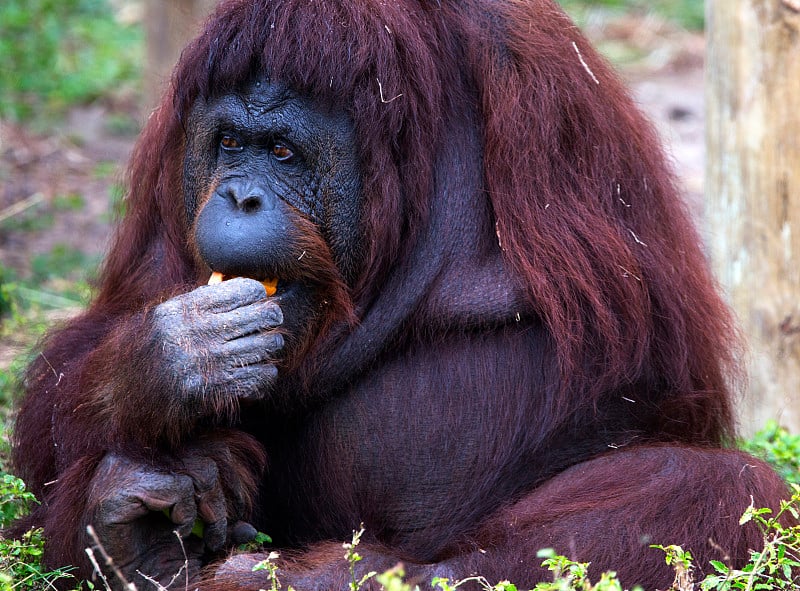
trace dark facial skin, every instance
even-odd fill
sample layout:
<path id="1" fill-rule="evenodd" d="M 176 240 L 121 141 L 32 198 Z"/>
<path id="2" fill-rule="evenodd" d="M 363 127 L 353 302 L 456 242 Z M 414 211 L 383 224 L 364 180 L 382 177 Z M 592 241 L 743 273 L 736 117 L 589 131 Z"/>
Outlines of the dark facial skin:
<path id="1" fill-rule="evenodd" d="M 278 277 L 280 296 L 312 279 L 304 270 L 300 221 L 312 222 L 329 246 L 336 266 L 346 280 L 353 280 L 358 264 L 359 180 L 352 126 L 346 117 L 298 96 L 282 86 L 258 80 L 239 93 L 223 95 L 197 105 L 190 118 L 187 150 L 184 169 L 186 209 L 193 227 L 199 255 L 213 270 L 228 275 L 249 277 L 261 280 Z"/>
<path id="2" fill-rule="evenodd" d="M 198 255 L 212 270 L 230 276 L 279 280 L 276 298 L 284 314 L 283 330 L 288 333 L 286 354 L 309 328 L 308 319 L 326 296 L 317 268 L 323 255 L 330 258 L 343 279 L 350 284 L 360 268 L 360 187 L 353 127 L 346 115 L 294 94 L 284 86 L 261 79 L 253 82 L 240 91 L 197 102 L 189 119 L 184 174 L 184 189 L 187 213 L 193 227 Z M 308 243 L 311 236 L 317 237 L 316 244 Z"/>

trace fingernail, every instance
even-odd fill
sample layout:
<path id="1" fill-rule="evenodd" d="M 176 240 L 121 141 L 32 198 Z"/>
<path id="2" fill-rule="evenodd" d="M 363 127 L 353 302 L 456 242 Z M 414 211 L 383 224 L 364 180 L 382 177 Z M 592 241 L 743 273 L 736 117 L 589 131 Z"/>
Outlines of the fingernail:
<path id="1" fill-rule="evenodd" d="M 273 345 L 272 345 L 275 349 L 279 349 L 283 348 L 284 344 L 284 339 L 283 335 L 279 333 L 275 333 L 272 337 Z"/>

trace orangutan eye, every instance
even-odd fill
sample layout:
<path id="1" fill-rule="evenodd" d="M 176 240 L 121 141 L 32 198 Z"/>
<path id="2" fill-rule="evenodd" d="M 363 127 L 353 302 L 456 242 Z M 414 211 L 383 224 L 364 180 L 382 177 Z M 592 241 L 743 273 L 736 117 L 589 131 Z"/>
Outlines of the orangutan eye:
<path id="1" fill-rule="evenodd" d="M 272 153 L 275 158 L 279 161 L 284 162 L 290 160 L 294 156 L 294 152 L 290 148 L 285 145 L 280 143 L 276 143 L 272 148 Z"/>
<path id="2" fill-rule="evenodd" d="M 242 151 L 243 147 L 238 140 L 231 136 L 226 135 L 221 138 L 220 145 L 223 150 L 230 151 Z"/>

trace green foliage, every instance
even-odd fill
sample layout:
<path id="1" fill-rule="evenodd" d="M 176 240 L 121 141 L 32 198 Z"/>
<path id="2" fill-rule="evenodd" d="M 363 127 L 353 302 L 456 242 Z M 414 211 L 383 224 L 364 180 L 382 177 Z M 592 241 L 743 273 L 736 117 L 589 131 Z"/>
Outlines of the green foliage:
<path id="1" fill-rule="evenodd" d="M 752 522 L 761 530 L 764 542 L 763 548 L 751 551 L 750 562 L 739 571 L 718 560 L 710 562 L 716 573 L 707 575 L 699 584 L 700 591 L 761 591 L 800 588 L 800 526 L 783 526 L 781 520 L 789 514 L 796 520 L 800 515 L 800 485 L 792 485 L 793 494 L 789 500 L 783 502 L 774 517 L 770 509 L 749 507 L 740 519 L 740 526 Z M 537 583 L 531 591 L 624 591 L 614 571 L 602 573 L 595 584 L 589 578 L 589 564 L 573 561 L 546 548 L 537 555 L 543 559 L 542 565 L 552 573 L 553 581 Z M 345 559 L 349 565 L 351 576 L 350 591 L 360 591 L 371 578 L 377 581 L 385 591 L 416 591 L 420 589 L 405 582 L 402 564 L 380 574 L 370 572 L 360 578 L 355 575 L 355 565 L 363 559 L 355 550 L 364 531 L 363 527 L 353 535 L 352 543 L 344 543 Z M 691 553 L 676 545 L 652 547 L 664 551 L 666 563 L 674 568 L 675 577 L 670 591 L 690 591 L 698 587 L 693 578 L 694 565 Z M 446 578 L 433 578 L 431 587 L 440 591 L 454 591 L 468 583 L 474 583 L 482 591 L 521 591 L 513 582 L 503 581 L 493 584 L 482 576 L 474 576 L 453 582 Z M 279 589 L 277 566 L 271 562 L 270 572 L 274 590 L 276 581 Z M 273 553 L 266 563 L 278 556 Z M 640 586 L 633 589 L 641 591 Z"/>
<path id="2" fill-rule="evenodd" d="M 63 568 L 52 571 L 45 570 L 40 563 L 44 549 L 44 540 L 41 529 L 32 529 L 24 534 L 20 539 L 7 540 L 0 537 L 0 591 L 38 591 L 44 589 L 52 589 L 55 581 L 69 579 L 74 583 L 75 579 L 70 573 L 71 568 Z"/>
<path id="3" fill-rule="evenodd" d="M 689 590 L 694 589 L 693 580 L 693 558 L 690 552 L 683 550 L 682 546 L 674 545 L 665 546 L 659 545 L 653 545 L 652 548 L 659 549 L 665 552 L 665 558 L 666 564 L 672 566 L 675 571 L 675 578 L 671 589 L 678 591 Z"/>
<path id="4" fill-rule="evenodd" d="M 82 194 L 76 193 L 70 193 L 63 195 L 57 195 L 53 200 L 53 208 L 57 211 L 79 211 L 84 209 L 86 205 L 86 202 Z"/>
<path id="5" fill-rule="evenodd" d="M 109 188 L 109 201 L 110 205 L 109 212 L 106 216 L 106 220 L 112 222 L 117 219 L 121 219 L 125 214 L 127 203 L 124 198 L 126 194 L 126 188 L 124 184 L 120 183 L 113 183 Z"/>
<path id="6" fill-rule="evenodd" d="M 44 541 L 41 529 L 32 529 L 24 534 L 18 539 L 7 539 L 0 537 L 0 591 L 18 591 L 50 588 L 57 579 L 72 578 L 68 573 L 69 569 L 59 569 L 55 571 L 47 571 L 40 566 L 44 548 Z M 25 489 L 24 483 L 19 479 L 9 474 L 0 472 L 0 528 L 7 526 L 15 519 L 26 514 L 37 501 L 33 495 Z"/>
<path id="7" fill-rule="evenodd" d="M 25 356 L 19 356 L 6 368 L 0 368 L 0 473 L 4 478 L 3 471 L 9 462 L 10 454 L 10 439 L 11 425 L 9 417 L 13 399 L 19 387 L 21 374 L 28 360 Z M 5 519 L 6 505 L 9 501 L 8 493 L 4 492 L 11 489 L 1 488 L 0 492 L 0 529 Z M 0 488 L 6 486 L 0 484 Z"/>
<path id="8" fill-rule="evenodd" d="M 531 591 L 622 591 L 622 587 L 614 571 L 602 573 L 597 583 L 592 583 L 588 575 L 590 564 L 573 561 L 557 553 L 551 549 L 544 549 L 538 553 L 538 558 L 546 558 L 540 564 L 552 573 L 553 580 L 536 584 Z M 493 584 L 483 577 L 479 576 L 474 576 L 451 583 L 447 578 L 433 578 L 432 583 L 433 588 L 442 591 L 454 591 L 466 583 L 477 583 L 482 591 L 520 591 L 516 585 L 506 580 Z M 387 572 L 377 578 L 382 584 Z M 398 575 L 389 572 L 389 581 Z M 397 589 L 397 591 L 412 591 L 409 589 Z M 642 591 L 637 586 L 636 591 Z"/>
<path id="9" fill-rule="evenodd" d="M 553 582 L 544 582 L 536 585 L 533 591 L 623 591 L 614 571 L 602 573 L 597 583 L 592 585 L 588 575 L 590 563 L 581 563 L 570 560 L 548 549 L 539 552 L 539 558 L 546 557 L 542 563 L 553 575 Z"/>
<path id="10" fill-rule="evenodd" d="M 7 465 L 10 452 L 11 411 L 15 398 L 21 390 L 21 378 L 25 368 L 31 361 L 31 350 L 36 341 L 54 321 L 54 316 L 63 318 L 65 311 L 77 310 L 88 302 L 90 291 L 86 268 L 95 268 L 97 262 L 80 252 L 58 245 L 49 253 L 31 258 L 33 271 L 30 277 L 23 279 L 13 270 L 0 264 L 0 339 L 5 343 L 4 352 L 14 352 L 10 362 L 0 365 L 0 470 Z M 77 207 L 77 197 L 66 196 L 61 207 Z"/>
<path id="11" fill-rule="evenodd" d="M 7 526 L 14 520 L 28 513 L 32 505 L 36 503 L 34 495 L 26 490 L 24 482 L 20 479 L 8 473 L 0 473 L 0 529 Z"/>
<path id="12" fill-rule="evenodd" d="M 23 120 L 50 115 L 60 115 L 68 105 L 90 101 L 123 84 L 129 84 L 138 79 L 142 50 L 142 33 L 137 28 L 119 24 L 105 0 L 3 0 L 0 4 L 0 117 Z"/>
<path id="13" fill-rule="evenodd" d="M 111 161 L 100 161 L 95 164 L 93 171 L 93 177 L 99 179 L 112 178 L 117 172 L 119 166 L 117 162 Z"/>
<path id="14" fill-rule="evenodd" d="M 99 257 L 91 257 L 80 251 L 61 245 L 55 245 L 50 252 L 34 256 L 31 260 L 31 277 L 22 280 L 10 269 L 5 268 L 3 281 L 0 285 L 0 298 L 3 322 L 0 326 L 0 337 L 14 334 L 18 338 L 25 337 L 29 345 L 33 343 L 52 322 L 43 312 L 49 310 L 62 310 L 77 309 L 86 305 L 90 297 L 91 270 L 96 268 L 99 263 Z"/>
<path id="15" fill-rule="evenodd" d="M 746 591 L 800 589 L 800 579 L 796 573 L 800 572 L 800 526 L 783 526 L 781 520 L 789 514 L 795 519 L 800 518 L 800 485 L 792 485 L 793 494 L 789 500 L 783 502 L 774 516 L 770 509 L 749 507 L 740 520 L 740 525 L 755 523 L 763 534 L 764 548 L 751 551 L 750 562 L 739 571 L 720 561 L 711 561 L 715 573 L 707 575 L 699 584 L 700 591 Z M 67 569 L 45 572 L 40 565 L 44 541 L 41 530 L 32 530 L 17 540 L 0 539 L 0 591 L 40 589 L 60 578 L 70 577 Z M 590 564 L 572 561 L 550 550 L 544 550 L 538 554 L 543 560 L 542 565 L 552 573 L 553 581 L 537 583 L 531 591 L 624 591 L 614 571 L 602 573 L 595 584 L 589 578 Z M 350 574 L 349 591 L 361 591 L 370 580 L 376 580 L 385 591 L 414 591 L 418 589 L 405 582 L 402 564 L 381 574 L 372 571 L 360 576 L 356 574 L 356 565 L 364 559 L 356 550 L 364 530 L 353 532 L 352 541 L 343 545 Z M 26 513 L 35 501 L 19 479 L 3 473 L 0 482 L 0 526 Z M 678 546 L 653 546 L 665 552 L 665 561 L 675 569 L 675 580 L 671 588 L 675 591 L 687 591 L 699 587 L 692 578 L 693 560 L 691 553 Z M 430 584 L 439 591 L 454 591 L 468 583 L 475 583 L 483 591 L 523 591 L 507 580 L 493 584 L 483 577 L 474 576 L 453 582 L 445 578 L 434 578 Z M 266 572 L 270 591 L 279 591 L 282 587 L 279 579 L 278 552 L 271 552 L 267 558 L 256 565 L 253 570 Z M 285 591 L 293 591 L 289 585 Z"/>
<path id="16" fill-rule="evenodd" d="M 257 532 L 255 537 L 252 541 L 242 544 L 237 547 L 237 551 L 243 552 L 254 553 L 262 550 L 267 545 L 272 543 L 272 540 L 270 536 L 262 532 Z"/>
<path id="17" fill-rule="evenodd" d="M 763 535 L 764 545 L 763 549 L 751 551 L 749 563 L 741 570 L 733 569 L 720 561 L 713 561 L 712 565 L 716 572 L 705 577 L 700 586 L 703 591 L 726 591 L 737 590 L 746 591 L 800 588 L 800 526 L 783 527 L 780 519 L 788 513 L 796 520 L 800 515 L 800 486 L 792 484 L 793 493 L 790 499 L 782 502 L 778 512 L 773 516 L 770 509 L 756 508 L 751 504 L 740 520 L 740 526 L 752 521 L 758 526 Z"/>
<path id="18" fill-rule="evenodd" d="M 32 279 L 34 283 L 42 283 L 53 278 L 77 279 L 85 274 L 86 269 L 95 268 L 99 263 L 99 258 L 88 256 L 83 252 L 62 244 L 55 244 L 49 252 L 34 256 L 31 260 Z M 83 295 L 80 288 L 70 290 L 70 294 Z"/>
<path id="19" fill-rule="evenodd" d="M 350 578 L 349 587 L 350 591 L 359 591 L 366 583 L 370 579 L 377 575 L 376 571 L 371 571 L 358 578 L 356 574 L 356 564 L 364 558 L 355 551 L 365 530 L 362 523 L 359 531 L 354 531 L 351 542 L 342 544 L 345 551 L 345 559 L 348 563 L 349 567 Z"/>
<path id="20" fill-rule="evenodd" d="M 10 285 L 10 278 L 11 272 L 0 263 L 0 318 L 11 312 L 11 297 L 9 285 Z"/>
<path id="21" fill-rule="evenodd" d="M 702 30 L 704 26 L 704 2 L 696 0 L 559 0 L 564 9 L 580 22 L 584 21 L 589 13 L 601 11 L 613 14 L 634 13 L 657 15 L 689 30 Z"/>
<path id="22" fill-rule="evenodd" d="M 37 208 L 30 208 L 30 209 L 6 220 L 0 221 L 0 227 L 5 231 L 32 232 L 48 230 L 53 227 L 55 220 L 54 215 L 52 211 L 42 211 Z"/>
<path id="23" fill-rule="evenodd" d="M 800 435 L 791 434 L 776 422 L 771 420 L 767 422 L 766 426 L 751 438 L 740 442 L 740 448 L 770 463 L 783 478 L 789 482 L 800 483 Z"/>

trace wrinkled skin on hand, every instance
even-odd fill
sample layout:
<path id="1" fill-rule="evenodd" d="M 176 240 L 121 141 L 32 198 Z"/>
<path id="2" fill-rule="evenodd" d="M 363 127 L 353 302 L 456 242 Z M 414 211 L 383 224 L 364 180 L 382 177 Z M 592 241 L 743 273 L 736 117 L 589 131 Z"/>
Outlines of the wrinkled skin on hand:
<path id="1" fill-rule="evenodd" d="M 113 441 L 129 441 L 140 447 L 175 449 L 202 425 L 228 425 L 236 420 L 241 402 L 257 400 L 266 394 L 277 377 L 275 362 L 283 346 L 284 338 L 279 328 L 283 321 L 283 313 L 276 298 L 267 298 L 263 285 L 256 280 L 237 278 L 217 285 L 203 286 L 168 299 L 119 327 L 90 357 L 88 375 L 93 382 L 86 386 L 90 412 L 109 417 Z M 120 370 L 110 375 L 106 367 L 116 367 Z"/>
<path id="2" fill-rule="evenodd" d="M 196 409 L 208 391 L 221 389 L 241 399 L 259 398 L 276 377 L 277 370 L 273 362 L 276 354 L 283 346 L 283 335 L 273 330 L 283 322 L 283 313 L 275 300 L 267 299 L 263 285 L 252 279 L 237 278 L 212 286 L 203 286 L 191 292 L 177 296 L 157 306 L 152 315 L 153 339 L 161 348 L 167 372 L 176 377 L 184 399 Z"/>
<path id="3" fill-rule="evenodd" d="M 126 581 L 141 585 L 144 577 L 152 577 L 166 587 L 172 580 L 195 579 L 205 562 L 235 545 L 250 541 L 257 535 L 254 527 L 242 519 L 250 513 L 255 485 L 253 474 L 263 470 L 264 458 L 254 441 L 240 434 L 229 433 L 227 442 L 222 436 L 200 442 L 181 451 L 179 458 L 165 457 L 160 464 L 138 460 L 113 453 L 106 454 L 98 466 L 88 491 L 87 525 L 91 525 L 96 534 L 96 540 L 87 535 L 86 547 L 92 547 L 114 589 L 122 585 L 118 575 L 99 558 L 104 555 L 112 556 L 114 566 Z"/>

